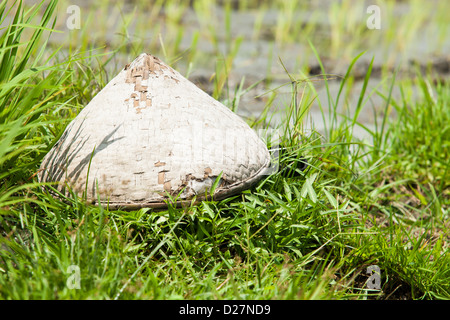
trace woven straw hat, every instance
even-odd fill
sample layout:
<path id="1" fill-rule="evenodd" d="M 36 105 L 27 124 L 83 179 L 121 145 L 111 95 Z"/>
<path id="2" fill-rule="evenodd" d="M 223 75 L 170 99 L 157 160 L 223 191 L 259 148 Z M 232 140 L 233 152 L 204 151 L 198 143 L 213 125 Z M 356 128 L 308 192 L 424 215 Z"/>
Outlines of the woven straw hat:
<path id="1" fill-rule="evenodd" d="M 58 191 L 68 195 L 71 189 L 80 196 L 84 195 L 89 202 L 95 203 L 99 197 L 101 202 L 111 208 L 135 209 L 143 207 L 164 208 L 170 196 L 177 199 L 177 204 L 187 201 L 204 199 L 217 177 L 221 177 L 213 195 L 214 200 L 219 200 L 248 188 L 264 176 L 270 163 L 270 156 L 265 144 L 241 118 L 154 56 L 147 54 L 141 54 L 104 87 L 67 127 L 60 139 L 44 158 L 39 173 L 39 181 L 44 182 L 56 182 Z"/>

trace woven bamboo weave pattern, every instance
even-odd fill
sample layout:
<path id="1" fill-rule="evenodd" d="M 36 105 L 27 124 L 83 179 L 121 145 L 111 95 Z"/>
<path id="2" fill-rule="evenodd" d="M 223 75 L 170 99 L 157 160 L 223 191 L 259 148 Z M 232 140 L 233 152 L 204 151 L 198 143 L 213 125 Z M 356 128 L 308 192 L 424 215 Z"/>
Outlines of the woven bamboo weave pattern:
<path id="1" fill-rule="evenodd" d="M 247 188 L 260 179 L 269 165 L 270 157 L 266 146 L 253 130 L 238 116 L 156 57 L 148 54 L 142 54 L 127 66 L 101 90 L 67 127 L 59 141 L 44 158 L 39 175 L 40 182 L 57 182 L 57 189 L 67 195 L 71 189 L 81 196 L 84 192 L 89 202 L 95 203 L 98 197 L 112 208 L 164 207 L 169 194 L 173 196 L 180 195 L 179 200 L 190 200 L 196 195 L 199 199 L 221 173 L 222 178 L 214 196 L 215 200 L 223 198 Z"/>

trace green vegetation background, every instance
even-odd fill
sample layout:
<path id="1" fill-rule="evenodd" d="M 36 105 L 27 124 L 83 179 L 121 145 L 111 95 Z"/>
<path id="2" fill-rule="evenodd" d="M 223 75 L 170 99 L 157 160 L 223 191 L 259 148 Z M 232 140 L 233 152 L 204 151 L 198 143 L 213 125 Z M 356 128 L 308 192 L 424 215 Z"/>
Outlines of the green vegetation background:
<path id="1" fill-rule="evenodd" d="M 365 53 L 355 52 L 362 44 L 340 42 L 339 37 L 347 32 L 344 27 L 334 31 L 331 50 L 352 55 L 345 74 L 341 78 L 338 96 L 328 94 L 329 109 L 322 108 L 323 118 L 332 120 L 324 133 L 305 131 L 304 121 L 315 98 L 315 83 L 302 73 L 286 73 L 286 87 L 292 91 L 292 100 L 284 107 L 286 120 L 278 127 L 281 132 L 280 170 L 242 194 L 219 202 L 211 201 L 183 209 L 123 211 L 111 211 L 101 206 L 88 206 L 76 195 L 58 200 L 43 192 L 36 178 L 40 161 L 58 139 L 67 124 L 114 75 L 105 70 L 113 58 L 121 54 L 133 57 L 147 48 L 153 48 L 174 65 L 184 59 L 188 74 L 202 57 L 196 45 L 200 32 L 193 35 L 190 51 L 182 52 L 179 45 L 184 35 L 178 22 L 189 3 L 174 1 L 154 1 L 147 14 L 155 19 L 162 11 L 170 17 L 164 39 L 156 37 L 147 47 L 143 41 L 125 41 L 115 50 L 90 43 L 90 28 L 99 22 L 94 9 L 78 33 L 71 33 L 69 41 L 58 46 L 49 42 L 50 30 L 57 34 L 56 11 L 67 9 L 67 3 L 50 1 L 30 7 L 17 2 L 3 1 L 0 5 L 0 262 L 0 299 L 446 299 L 450 298 L 449 215 L 450 86 L 448 80 L 435 77 L 433 73 L 419 70 L 406 79 L 396 78 L 396 72 L 386 72 L 378 89 L 369 92 L 367 88 L 374 62 L 368 63 L 354 114 L 339 115 L 336 107 L 341 99 L 345 100 L 354 83 L 354 66 Z M 232 2 L 224 2 L 225 26 L 205 29 L 213 44 L 217 44 L 218 33 L 225 32 L 227 56 L 221 56 L 213 77 L 213 95 L 235 110 L 239 107 L 239 97 L 247 92 L 241 86 L 229 88 L 226 80 L 242 39 L 230 37 Z M 274 30 L 274 42 L 295 42 L 295 32 L 309 32 L 311 40 L 315 28 L 300 29 L 293 21 L 289 1 L 279 7 L 280 15 Z M 383 121 L 370 129 L 356 119 L 360 112 L 380 112 Z M 381 270 L 381 290 L 369 290 L 367 268 L 376 264 Z M 254 128 L 265 128 L 270 121 L 271 97 L 259 118 L 248 120 Z M 207 25 L 208 1 L 195 1 L 193 5 L 201 25 Z M 318 44 L 312 41 L 307 43 L 311 57 L 315 57 L 325 75 Z M 404 42 L 414 35 L 417 19 L 403 24 Z M 353 128 L 363 127 L 371 137 L 371 142 L 360 141 L 353 136 Z M 132 16 L 124 13 L 119 27 L 125 40 Z M 379 111 L 370 106 L 370 96 L 382 96 L 385 106 Z M 333 6 L 330 16 L 338 28 L 343 6 Z M 72 265 L 80 270 L 80 289 L 73 288 L 74 274 Z M 256 19 L 253 34 L 258 39 L 261 25 Z M 400 88 L 401 98 L 392 99 L 393 88 Z M 271 5 L 261 0 L 259 10 L 264 11 Z M 234 92 L 235 99 L 226 99 L 230 90 Z M 252 7 L 252 1 L 244 1 L 242 6 Z M 303 158 L 310 164 L 303 172 Z M 329 76 L 320 78 L 328 86 Z M 361 30 L 360 39 L 368 41 Z"/>

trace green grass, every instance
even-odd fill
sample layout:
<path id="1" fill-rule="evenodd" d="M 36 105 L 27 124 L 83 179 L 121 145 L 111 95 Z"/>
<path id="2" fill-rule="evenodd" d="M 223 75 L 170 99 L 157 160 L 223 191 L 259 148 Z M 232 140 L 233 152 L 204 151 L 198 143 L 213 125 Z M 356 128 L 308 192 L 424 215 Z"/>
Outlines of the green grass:
<path id="1" fill-rule="evenodd" d="M 353 87 L 353 63 L 342 81 L 338 96 L 327 95 L 331 113 L 322 109 L 323 118 L 332 120 L 324 133 L 306 131 L 302 125 L 315 97 L 315 82 L 286 73 L 286 81 L 293 90 L 291 103 L 285 107 L 286 120 L 278 128 L 281 133 L 279 171 L 263 180 L 253 189 L 219 202 L 211 201 L 183 209 L 123 211 L 112 211 L 100 206 L 89 206 L 74 195 L 61 202 L 41 190 L 35 176 L 42 158 L 56 141 L 69 121 L 105 84 L 112 75 L 106 71 L 107 64 L 131 47 L 124 46 L 107 55 L 82 39 L 80 44 L 69 43 L 69 54 L 47 42 L 49 31 L 53 26 L 56 2 L 24 10 L 19 3 L 10 8 L 3 1 L 0 7 L 0 18 L 2 22 L 9 9 L 15 20 L 1 31 L 0 44 L 1 75 L 0 94 L 0 299 L 402 299 L 450 299 L 449 219 L 450 81 L 433 81 L 432 74 L 418 73 L 406 81 L 395 76 L 383 79 L 388 85 L 370 93 L 366 90 L 373 64 L 368 66 L 356 108 L 358 114 L 340 116 L 333 106 Z M 370 95 L 380 95 L 385 101 L 383 121 L 373 129 L 366 128 L 373 141 L 362 142 L 353 137 L 354 127 L 363 125 L 356 120 L 359 112 L 372 112 L 370 104 Z M 226 83 L 239 43 L 228 34 L 228 50 L 225 57 L 218 53 L 214 89 L 216 98 L 228 97 L 230 89 Z M 368 290 L 366 269 L 371 265 L 378 265 L 381 271 L 381 290 Z M 163 43 L 168 60 L 177 61 L 176 38 L 168 36 Z M 269 123 L 272 98 L 268 99 L 265 112 L 251 124 L 256 128 L 263 128 Z M 288 19 L 276 28 L 278 38 L 286 37 L 294 22 Z M 73 278 L 72 266 L 80 269 L 80 289 L 71 288 Z M 227 100 L 233 110 L 238 108 L 239 96 L 246 91 L 241 86 L 236 89 L 237 98 Z M 177 36 L 176 15 L 167 33 Z M 200 51 L 195 51 L 186 56 L 194 66 Z M 209 2 L 199 2 L 194 8 L 200 15 Z M 401 98 L 395 100 L 390 92 L 393 87 L 400 88 Z M 135 41 L 132 50 L 141 50 L 142 43 Z M 301 172 L 303 158 L 309 162 L 307 169 Z M 320 52 L 311 41 L 311 54 Z M 156 1 L 153 13 L 156 17 L 160 2 Z M 413 90 L 418 90 L 419 99 L 412 99 Z M 219 32 L 208 29 L 213 39 Z M 244 1 L 242 5 L 252 6 L 252 1 Z M 394 110 L 397 117 L 387 117 Z M 354 63 L 361 57 L 355 53 Z"/>

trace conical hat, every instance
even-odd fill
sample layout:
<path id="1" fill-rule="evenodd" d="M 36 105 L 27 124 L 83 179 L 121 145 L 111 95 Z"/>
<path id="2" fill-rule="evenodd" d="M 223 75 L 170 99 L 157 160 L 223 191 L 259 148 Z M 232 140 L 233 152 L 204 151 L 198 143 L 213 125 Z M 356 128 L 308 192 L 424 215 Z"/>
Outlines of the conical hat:
<path id="1" fill-rule="evenodd" d="M 203 91 L 159 59 L 149 54 L 141 54 L 104 87 L 67 127 L 60 139 L 43 159 L 39 176 L 40 182 L 57 182 L 57 189 L 65 195 L 71 191 L 84 196 L 93 204 L 99 199 L 111 208 L 135 209 L 143 207 L 164 208 L 169 197 L 177 198 L 180 202 L 203 198 L 217 178 L 221 177 L 213 195 L 214 199 L 219 200 L 248 188 L 263 177 L 270 163 L 270 156 L 265 144 L 251 128 L 237 115 Z"/>

